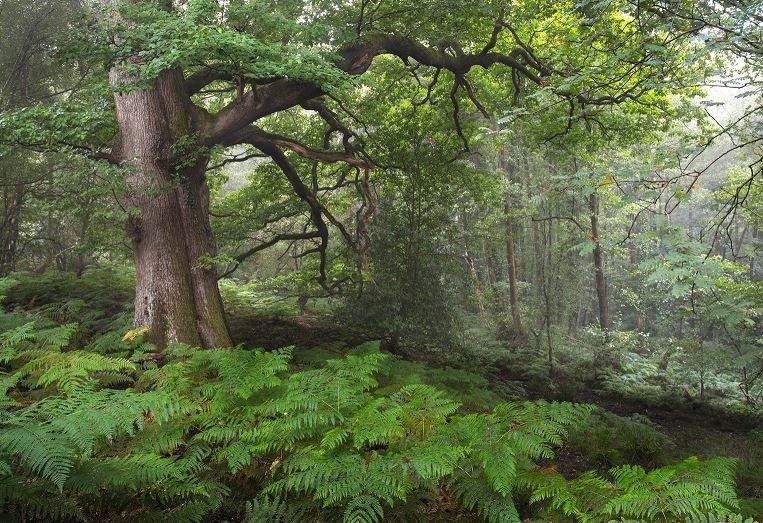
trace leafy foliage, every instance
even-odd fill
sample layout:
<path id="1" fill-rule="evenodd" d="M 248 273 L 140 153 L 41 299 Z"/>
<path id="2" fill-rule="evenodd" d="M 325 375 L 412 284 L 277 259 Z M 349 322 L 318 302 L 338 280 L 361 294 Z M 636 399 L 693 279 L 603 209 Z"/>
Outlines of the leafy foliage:
<path id="1" fill-rule="evenodd" d="M 379 389 L 377 374 L 388 357 L 368 346 L 362 353 L 325 361 L 323 366 L 288 372 L 291 350 L 266 352 L 237 349 L 199 350 L 177 345 L 168 350 L 163 365 L 70 349 L 67 336 L 75 329 L 71 325 L 45 330 L 26 324 L 3 334 L 4 361 L 10 370 L 3 378 L 5 396 L 0 441 L 3 475 L 0 486 L 5 514 L 46 519 L 87 519 L 97 512 L 102 520 L 119 520 L 125 508 L 138 519 L 170 518 L 179 521 L 198 521 L 213 514 L 235 513 L 250 520 L 295 521 L 324 514 L 350 522 L 381 521 L 389 511 L 403 509 L 420 512 L 446 491 L 452 502 L 488 521 L 520 521 L 520 508 L 513 499 L 530 487 L 535 502 L 549 500 L 549 508 L 595 522 L 600 515 L 659 519 L 663 514 L 692 517 L 712 513 L 730 515 L 737 502 L 732 479 L 733 463 L 725 460 L 685 462 L 649 472 L 631 465 L 612 469 L 612 483 L 590 472 L 570 481 L 557 474 L 540 472 L 535 462 L 551 458 L 572 426 L 580 426 L 592 410 L 589 406 L 561 403 L 531 402 L 499 403 L 489 413 L 459 413 L 459 405 L 429 384 L 405 384 L 393 391 Z M 126 388 L 111 388 L 121 382 Z"/>
<path id="2" fill-rule="evenodd" d="M 591 409 L 580 405 L 525 402 L 500 404 L 486 414 L 457 414 L 459 405 L 429 385 L 404 385 L 395 392 L 377 396 L 377 372 L 387 356 L 375 351 L 326 361 L 322 367 L 287 373 L 290 351 L 263 352 L 238 349 L 196 350 L 178 345 L 168 350 L 163 366 L 69 348 L 68 336 L 75 328 L 69 325 L 45 330 L 26 324 L 3 334 L 4 361 L 10 371 L 3 378 L 5 396 L 0 443 L 3 470 L 2 489 L 5 513 L 55 519 L 86 518 L 98 509 L 101 519 L 117 519 L 126 505 L 125 493 L 131 493 L 130 509 L 139 519 L 167 518 L 196 521 L 247 495 L 255 499 L 247 505 L 250 520 L 267 514 L 287 520 L 309 513 L 334 513 L 349 521 L 378 521 L 390 508 L 411 498 L 430 499 L 447 486 L 468 508 L 496 521 L 496 514 L 517 514 L 512 502 L 518 473 L 531 467 L 535 459 L 551 456 L 570 426 L 581 422 Z M 43 492 L 52 499 L 67 498 L 60 506 L 39 502 Z M 245 498 L 235 510 L 243 511 Z M 113 389 L 115 382 L 127 388 Z"/>
<path id="3" fill-rule="evenodd" d="M 720 458 L 701 461 L 693 457 L 674 465 L 670 465 L 647 472 L 639 466 L 625 465 L 608 471 L 614 480 L 610 481 L 594 473 L 586 473 L 572 480 L 567 480 L 555 473 L 531 472 L 522 479 L 533 489 L 531 501 L 536 502 L 548 500 L 551 507 L 579 521 L 589 522 L 625 521 L 695 521 L 710 515 L 722 518 L 732 518 L 740 517 L 732 511 L 738 508 L 738 501 L 734 489 L 734 461 Z"/>

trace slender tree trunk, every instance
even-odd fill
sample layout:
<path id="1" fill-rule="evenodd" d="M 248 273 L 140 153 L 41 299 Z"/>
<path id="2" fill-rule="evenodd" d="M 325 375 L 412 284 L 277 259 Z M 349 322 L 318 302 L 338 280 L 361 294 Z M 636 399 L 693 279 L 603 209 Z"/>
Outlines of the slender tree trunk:
<path id="1" fill-rule="evenodd" d="M 515 335 L 519 338 L 524 337 L 518 300 L 517 269 L 517 263 L 515 250 L 514 227 L 512 217 L 511 196 L 508 190 L 503 195 L 504 222 L 507 266 L 507 277 L 509 284 L 509 297 L 510 311 L 512 319 L 512 325 Z M 498 164 L 509 182 L 512 181 L 512 167 L 506 156 L 505 144 L 501 141 L 498 148 Z M 492 121 L 492 129 L 497 132 L 499 129 L 497 122 Z"/>
<path id="2" fill-rule="evenodd" d="M 495 261 L 493 257 L 492 246 L 488 248 L 488 246 L 484 239 L 482 241 L 482 248 L 485 261 L 487 276 L 488 283 L 491 288 L 494 287 L 497 281 L 497 273 L 496 268 Z"/>
<path id="3" fill-rule="evenodd" d="M 114 95 L 119 132 L 118 142 L 114 152 L 117 159 L 131 166 L 126 179 L 129 206 L 137 212 L 128 219 L 127 230 L 133 245 L 136 270 L 135 325 L 149 327 L 147 338 L 161 348 L 172 342 L 181 342 L 196 346 L 214 347 L 231 345 L 218 286 L 216 270 L 210 258 L 217 254 L 209 223 L 209 196 L 205 177 L 206 157 L 191 156 L 186 151 L 193 151 L 194 116 L 184 89 L 182 71 L 170 70 L 162 73 L 150 88 L 118 91 Z M 111 85 L 118 89 L 132 80 L 113 70 L 110 76 Z"/>
<path id="4" fill-rule="evenodd" d="M 536 281 L 538 292 L 539 304 L 542 308 L 543 312 L 540 321 L 538 332 L 540 337 L 541 331 L 545 328 L 547 347 L 547 358 L 549 366 L 549 377 L 553 378 L 554 373 L 553 356 L 553 345 L 551 329 L 552 316 L 550 298 L 548 286 L 548 281 L 546 277 L 546 271 L 550 266 L 551 231 L 546 228 L 546 224 L 540 225 L 533 221 L 533 237 L 536 267 Z M 536 341 L 540 347 L 539 337 Z M 543 231 L 540 231 L 540 227 L 543 227 Z M 548 226 L 550 229 L 550 221 Z"/>
<path id="5" fill-rule="evenodd" d="M 518 299 L 518 290 L 516 270 L 516 258 L 514 246 L 513 225 L 511 218 L 511 208 L 510 195 L 505 192 L 504 198 L 505 233 L 506 247 L 507 270 L 509 285 L 509 298 L 513 329 L 518 337 L 522 337 L 523 335 Z"/>
<path id="6" fill-rule="evenodd" d="M 87 265 L 87 259 L 83 249 L 87 241 L 90 225 L 91 214 L 89 211 L 91 201 L 90 203 L 89 201 L 85 212 L 80 223 L 77 242 L 79 247 L 75 263 L 75 269 L 77 277 L 81 277 Z"/>
<path id="7" fill-rule="evenodd" d="M 582 317 L 582 313 L 585 306 L 584 303 L 584 296 L 588 296 L 584 286 L 584 272 L 580 270 L 580 276 L 578 282 L 577 303 L 573 308 L 570 315 L 568 331 L 568 336 L 574 340 L 577 335 L 578 327 L 581 326 Z"/>
<path id="8" fill-rule="evenodd" d="M 480 317 L 484 317 L 485 314 L 482 289 L 481 283 L 477 272 L 475 262 L 473 257 L 468 250 L 467 247 L 464 252 L 463 258 L 467 268 L 467 270 L 473 283 L 475 295 L 477 301 Z"/>
<path id="9" fill-rule="evenodd" d="M 739 221 L 737 221 L 735 228 L 738 236 L 735 242 L 732 250 L 732 254 L 735 258 L 742 257 L 742 253 L 745 243 L 749 227 L 747 222 L 745 222 L 740 231 Z"/>
<path id="10" fill-rule="evenodd" d="M 46 218 L 41 225 L 46 232 L 47 236 L 45 240 L 45 257 L 33 270 L 33 272 L 40 274 L 45 272 L 55 260 L 55 246 L 52 238 L 54 237 L 52 212 L 49 210 Z"/>
<path id="11" fill-rule="evenodd" d="M 603 255 L 600 243 L 599 230 L 599 201 L 598 196 L 594 193 L 589 198 L 589 203 L 592 240 L 594 244 L 593 257 L 595 284 L 597 296 L 599 312 L 599 322 L 602 330 L 608 331 L 609 325 L 609 314 L 603 262 Z"/>
<path id="12" fill-rule="evenodd" d="M 20 219 L 25 187 L 23 183 L 16 183 L 10 193 L 9 198 L 6 199 L 6 208 L 2 225 L 2 245 L 0 245 L 0 276 L 4 276 L 15 269 L 16 256 L 18 243 Z"/>

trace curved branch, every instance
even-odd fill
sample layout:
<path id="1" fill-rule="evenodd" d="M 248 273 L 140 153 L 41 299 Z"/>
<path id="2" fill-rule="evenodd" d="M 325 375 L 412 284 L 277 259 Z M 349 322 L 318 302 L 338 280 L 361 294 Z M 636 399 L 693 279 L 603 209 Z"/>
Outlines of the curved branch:
<path id="1" fill-rule="evenodd" d="M 205 67 L 185 79 L 185 85 L 186 93 L 190 96 L 196 94 L 208 85 L 216 81 L 223 80 L 232 80 L 232 74 L 223 70 L 215 69 L 211 67 Z"/>
<path id="2" fill-rule="evenodd" d="M 315 194 L 303 183 L 296 170 L 279 147 L 270 142 L 259 139 L 253 136 L 249 143 L 269 156 L 282 171 L 291 185 L 296 195 L 310 207 L 311 220 L 317 229 L 315 237 L 320 239 L 320 243 L 314 250 L 320 256 L 318 283 L 325 288 L 327 279 L 326 270 L 327 261 L 326 252 L 328 245 L 329 233 L 327 224 L 323 219 L 322 205 L 318 202 Z"/>
<path id="3" fill-rule="evenodd" d="M 296 140 L 276 134 L 267 132 L 256 126 L 250 125 L 229 137 L 223 145 L 231 145 L 247 143 L 259 148 L 258 143 L 265 143 L 282 148 L 288 149 L 305 158 L 316 161 L 327 163 L 332 163 L 343 162 L 349 165 L 361 168 L 366 168 L 370 166 L 366 161 L 356 157 L 351 150 L 347 152 L 320 150 L 314 149 Z"/>
<path id="4" fill-rule="evenodd" d="M 394 55 L 406 62 L 412 59 L 422 65 L 450 71 L 461 77 L 475 67 L 489 68 L 495 65 L 505 65 L 537 84 L 544 84 L 542 77 L 551 75 L 553 70 L 537 61 L 526 49 L 519 47 L 508 54 L 490 51 L 472 54 L 458 53 L 454 55 L 441 48 L 430 47 L 409 37 L 397 35 L 379 34 L 370 37 L 361 42 L 346 46 L 338 52 L 341 58 L 335 64 L 338 70 L 350 75 L 359 75 L 367 71 L 375 57 L 382 55 Z M 280 79 L 261 86 L 254 86 L 229 104 L 215 115 L 210 115 L 208 123 L 203 133 L 206 145 L 223 143 L 229 135 L 263 117 L 304 103 L 324 94 L 320 87 L 306 82 L 289 79 Z"/>
<path id="5" fill-rule="evenodd" d="M 320 236 L 318 231 L 310 231 L 303 233 L 287 233 L 279 234 L 267 241 L 259 244 L 234 257 L 234 265 L 229 269 L 222 273 L 217 279 L 221 279 L 228 276 L 234 272 L 242 262 L 253 255 L 274 245 L 282 241 L 316 238 Z"/>

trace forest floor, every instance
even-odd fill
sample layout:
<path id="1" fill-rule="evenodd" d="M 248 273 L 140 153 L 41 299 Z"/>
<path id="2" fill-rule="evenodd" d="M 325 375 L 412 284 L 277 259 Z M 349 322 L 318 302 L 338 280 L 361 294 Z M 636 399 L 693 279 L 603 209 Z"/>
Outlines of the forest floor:
<path id="1" fill-rule="evenodd" d="M 710 432 L 723 439 L 734 438 L 734 434 L 745 433 L 760 426 L 763 420 L 742 414 L 731 413 L 703 403 L 690 401 L 668 404 L 654 404 L 632 398 L 627 398 L 596 389 L 593 383 L 590 388 L 577 391 L 571 394 L 563 394 L 535 387 L 521 380 L 521 371 L 500 369 L 486 376 L 491 382 L 502 385 L 521 382 L 530 399 L 559 400 L 593 404 L 620 416 L 629 417 L 636 414 L 645 416 L 671 436 L 689 435 L 698 430 Z M 270 349 L 292 346 L 302 349 L 341 344 L 352 347 L 376 338 L 362 331 L 330 323 L 320 316 L 307 314 L 293 317 L 234 317 L 229 320 L 234 341 L 248 347 L 258 347 Z M 692 438 L 677 438 L 689 444 Z"/>
<path id="2" fill-rule="evenodd" d="M 627 417 L 637 414 L 645 416 L 667 431 L 667 435 L 680 435 L 695 429 L 701 429 L 728 436 L 740 432 L 746 432 L 760 426 L 762 420 L 745 415 L 731 413 L 706 404 L 691 401 L 669 404 L 653 404 L 633 398 L 626 398 L 596 389 L 594 384 L 589 388 L 566 395 L 535 387 L 521 379 L 521 373 L 513 369 L 500 369 L 488 375 L 489 379 L 497 384 L 504 385 L 521 381 L 530 399 L 560 400 L 594 404 L 618 415 Z M 307 349 L 328 345 L 342 344 L 351 347 L 376 338 L 363 331 L 326 322 L 321 316 L 307 314 L 293 317 L 232 317 L 229 322 L 235 343 L 242 343 L 246 346 L 272 349 L 290 346 Z M 416 358 L 428 362 L 426 357 Z"/>
<path id="3" fill-rule="evenodd" d="M 761 442 L 750 437 L 751 431 L 763 428 L 763 419 L 737 414 L 695 401 L 666 402 L 655 404 L 633 398 L 627 398 L 599 389 L 595 383 L 573 387 L 574 392 L 564 394 L 544 387 L 534 386 L 522 377 L 522 369 L 498 368 L 485 373 L 489 387 L 498 390 L 515 389 L 525 390 L 528 399 L 562 400 L 596 405 L 620 417 L 647 419 L 652 427 L 669 438 L 672 444 L 664 450 L 667 459 L 677 461 L 692 455 L 700 457 L 728 456 L 739 459 L 739 494 L 754 504 L 753 512 L 763 510 L 762 455 Z M 326 349 L 338 353 L 375 338 L 362 330 L 352 329 L 329 322 L 319 315 L 305 314 L 291 317 L 276 316 L 266 317 L 248 316 L 230 317 L 231 330 L 235 341 L 249 347 L 272 349 L 289 346 L 308 352 L 312 349 Z M 558 451 L 553 461 L 555 467 L 570 478 L 591 468 L 590 460 L 575 448 L 565 447 Z M 413 359 L 436 366 L 439 362 L 429 361 L 427 356 L 399 354 L 406 359 Z"/>
<path id="4" fill-rule="evenodd" d="M 592 391 L 575 394 L 571 397 L 561 397 L 557 395 L 544 395 L 536 391 L 531 395 L 531 399 L 565 400 L 596 405 L 616 415 L 627 418 L 642 416 L 648 419 L 654 428 L 669 438 L 674 445 L 666 449 L 669 457 L 673 460 L 678 461 L 692 455 L 703 457 L 731 456 L 743 460 L 752 456 L 754 443 L 749 436 L 750 431 L 761 425 L 761 420 L 749 416 L 724 413 L 711 406 L 694 403 L 667 404 L 657 405 L 600 391 Z M 557 460 L 564 469 L 565 474 L 571 477 L 583 472 L 587 467 L 584 459 L 564 447 L 557 455 Z M 762 485 L 752 485 L 741 484 L 744 497 L 758 497 L 763 495 Z"/>
<path id="5" fill-rule="evenodd" d="M 273 349 L 290 346 L 306 349 L 339 342 L 351 347 L 373 339 L 359 330 L 355 330 L 328 322 L 321 316 L 310 314 L 304 314 L 299 316 L 288 317 L 282 316 L 230 316 L 228 320 L 232 337 L 235 343 L 240 343 L 247 347 L 257 347 L 267 349 Z"/>

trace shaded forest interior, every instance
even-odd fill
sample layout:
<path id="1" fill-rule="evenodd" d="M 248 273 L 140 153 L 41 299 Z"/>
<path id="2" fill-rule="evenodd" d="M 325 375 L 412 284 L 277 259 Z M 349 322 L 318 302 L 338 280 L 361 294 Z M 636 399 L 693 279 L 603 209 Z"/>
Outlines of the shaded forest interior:
<path id="1" fill-rule="evenodd" d="M 763 520 L 763 6 L 762 0 L 415 0 L 0 0 L 0 470 L 0 521 L 349 522 L 404 521 L 750 523 Z"/>

